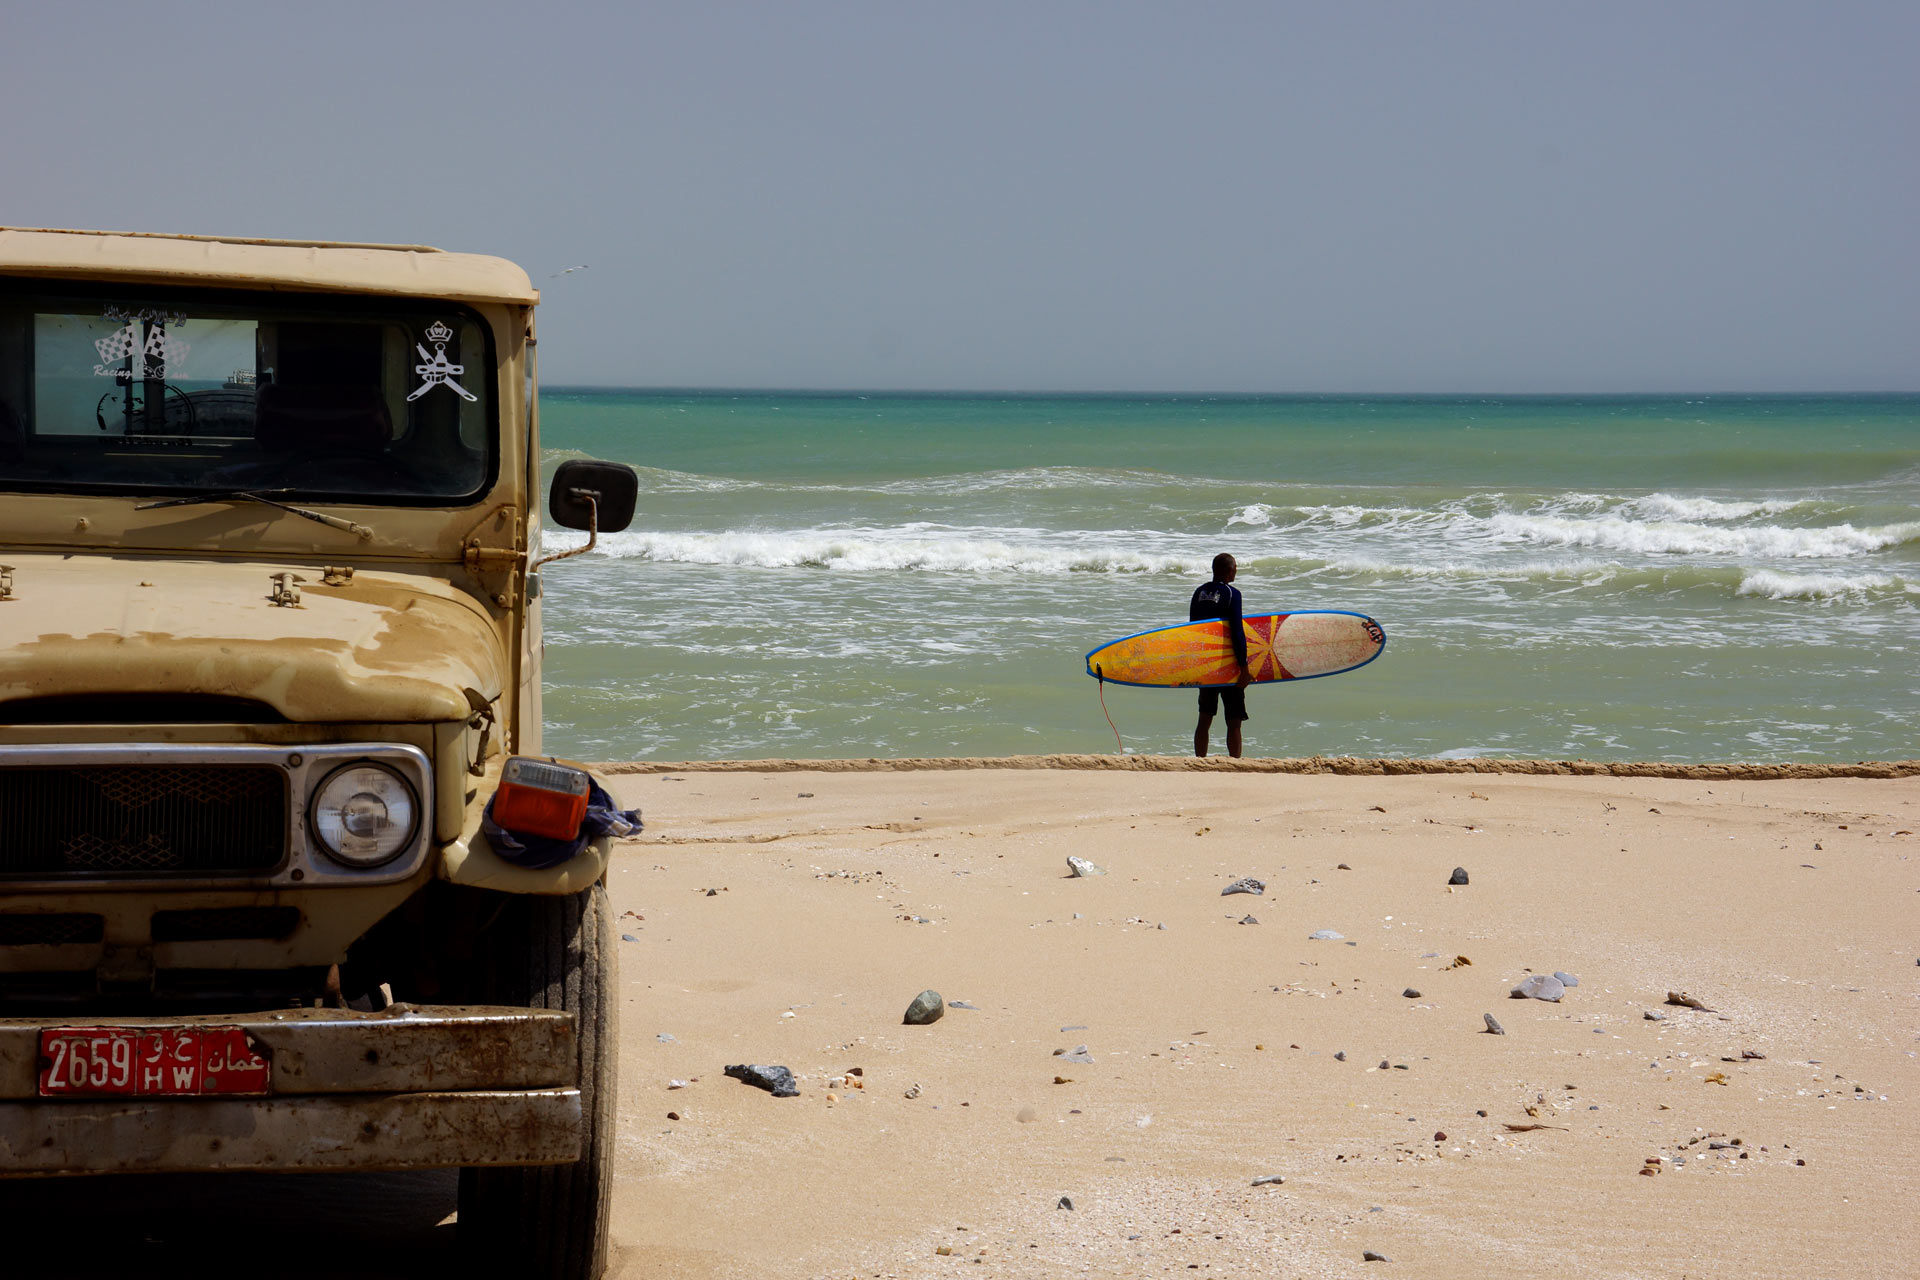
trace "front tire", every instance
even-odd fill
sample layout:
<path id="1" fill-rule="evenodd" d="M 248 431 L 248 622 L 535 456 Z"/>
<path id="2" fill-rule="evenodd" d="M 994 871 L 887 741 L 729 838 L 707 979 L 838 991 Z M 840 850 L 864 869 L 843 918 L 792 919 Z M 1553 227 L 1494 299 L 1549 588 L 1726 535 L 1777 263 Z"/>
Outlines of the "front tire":
<path id="1" fill-rule="evenodd" d="M 596 884 L 583 893 L 564 897 L 528 895 L 512 898 L 479 942 L 485 1003 L 568 1011 L 574 1015 L 578 1052 L 578 1076 L 584 1122 L 581 1160 L 569 1165 L 526 1167 L 475 1167 L 461 1171 L 458 1208 L 460 1239 L 482 1274 L 512 1275 L 522 1280 L 600 1280 L 608 1256 L 616 1092 L 615 982 L 612 913 L 605 887 Z"/>

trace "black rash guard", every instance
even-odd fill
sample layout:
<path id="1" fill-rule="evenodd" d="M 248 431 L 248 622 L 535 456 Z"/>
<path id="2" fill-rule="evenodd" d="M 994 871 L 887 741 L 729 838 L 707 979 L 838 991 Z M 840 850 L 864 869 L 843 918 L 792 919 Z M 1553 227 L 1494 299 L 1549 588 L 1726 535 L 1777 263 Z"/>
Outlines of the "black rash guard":
<path id="1" fill-rule="evenodd" d="M 1243 620 L 1243 603 L 1241 593 L 1230 584 L 1215 580 L 1204 584 L 1195 590 L 1190 603 L 1190 621 L 1221 619 L 1228 621 L 1227 632 L 1242 672 L 1247 670 L 1247 649 Z"/>

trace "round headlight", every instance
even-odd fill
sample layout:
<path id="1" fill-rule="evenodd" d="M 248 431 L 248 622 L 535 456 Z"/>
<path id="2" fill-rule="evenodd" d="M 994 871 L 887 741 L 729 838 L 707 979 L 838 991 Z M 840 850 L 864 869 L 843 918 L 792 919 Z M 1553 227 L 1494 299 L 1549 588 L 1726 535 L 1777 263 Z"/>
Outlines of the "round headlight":
<path id="1" fill-rule="evenodd" d="M 314 792 L 310 806 L 311 824 L 317 840 L 332 858 L 350 867 L 369 868 L 390 861 L 410 843 L 416 827 L 417 807 L 413 789 L 398 773 L 382 764 L 362 763 L 345 766 L 329 775 Z"/>

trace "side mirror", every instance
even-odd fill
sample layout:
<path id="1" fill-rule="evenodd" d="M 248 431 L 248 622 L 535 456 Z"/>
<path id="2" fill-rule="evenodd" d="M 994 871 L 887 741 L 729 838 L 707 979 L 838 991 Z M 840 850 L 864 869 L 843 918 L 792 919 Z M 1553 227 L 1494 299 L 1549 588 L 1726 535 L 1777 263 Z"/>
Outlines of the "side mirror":
<path id="1" fill-rule="evenodd" d="M 594 460 L 570 460 L 560 464 L 553 478 L 548 499 L 549 513 L 556 524 L 576 530 L 588 530 L 596 525 L 599 533 L 619 532 L 630 526 L 637 501 L 638 481 L 636 472 L 628 465 Z"/>

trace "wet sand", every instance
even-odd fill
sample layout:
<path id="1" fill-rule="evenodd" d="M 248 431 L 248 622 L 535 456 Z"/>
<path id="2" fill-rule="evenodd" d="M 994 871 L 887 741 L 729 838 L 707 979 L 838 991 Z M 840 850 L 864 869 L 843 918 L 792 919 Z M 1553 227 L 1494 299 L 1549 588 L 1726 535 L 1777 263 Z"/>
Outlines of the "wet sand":
<path id="1" fill-rule="evenodd" d="M 1920 779 L 1908 765 L 1866 776 L 1746 777 L 1736 768 L 1689 777 L 1241 768 L 1168 762 L 1120 768 L 636 766 L 610 780 L 621 800 L 645 808 L 646 833 L 620 845 L 610 879 L 620 927 L 623 1038 L 615 1277 L 1126 1276 L 1152 1274 L 1486 1277 L 1781 1277 L 1910 1275 L 1920 1254 L 1914 1094 L 1920 1082 Z M 203 1179 L 60 1189 L 66 1209 L 144 1239 L 120 1244 L 152 1274 L 206 1263 L 209 1234 L 250 1222 L 252 1239 L 299 1239 L 276 1275 L 413 1274 L 451 1262 L 451 1179 L 434 1173 L 401 1179 Z M 781 1100 L 722 1075 L 739 1062 L 785 1064 L 799 1077 L 801 1096 Z M 1580 979 L 1558 1004 L 1508 998 L 1523 977 L 1560 970 Z M 938 1023 L 903 1027 L 902 1011 L 926 987 L 951 1003 Z M 1073 879 L 1066 856 L 1090 858 L 1109 874 Z M 1220 894 L 1245 875 L 1265 881 L 1263 896 Z M 1691 993 L 1707 1011 L 1665 1003 L 1669 991 Z"/>

